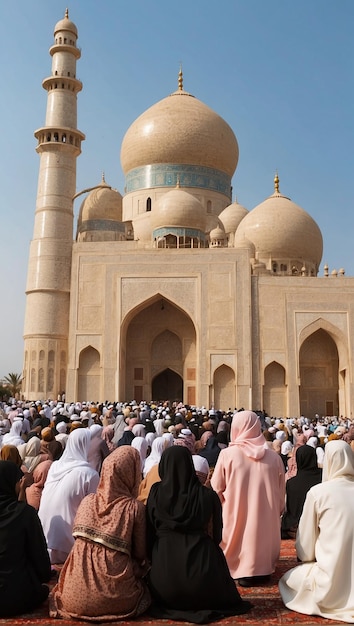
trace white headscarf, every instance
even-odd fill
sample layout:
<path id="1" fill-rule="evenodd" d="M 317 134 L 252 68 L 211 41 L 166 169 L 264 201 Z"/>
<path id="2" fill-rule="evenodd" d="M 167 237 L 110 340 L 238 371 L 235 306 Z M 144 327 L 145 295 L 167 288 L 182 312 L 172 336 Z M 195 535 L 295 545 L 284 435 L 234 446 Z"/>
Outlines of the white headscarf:
<path id="1" fill-rule="evenodd" d="M 140 456 L 141 464 L 141 471 L 143 472 L 144 465 L 146 460 L 146 456 L 148 448 L 148 444 L 145 438 L 139 436 L 135 436 L 131 443 L 131 447 L 132 447 L 138 450 Z"/>
<path id="2" fill-rule="evenodd" d="M 68 438 L 65 449 L 60 459 L 52 463 L 48 475 L 46 483 L 55 482 L 61 479 L 65 475 L 77 467 L 90 467 L 87 458 L 91 437 L 90 430 L 86 428 L 77 428 L 71 432 Z"/>
<path id="3" fill-rule="evenodd" d="M 322 482 L 333 480 L 339 478 L 345 478 L 354 481 L 354 453 L 350 445 L 346 442 L 342 440 L 332 440 L 326 443 L 323 467 Z"/>
<path id="4" fill-rule="evenodd" d="M 2 445 L 11 445 L 18 446 L 24 444 L 24 441 L 21 436 L 22 428 L 23 425 L 22 420 L 15 420 L 12 425 L 10 431 L 3 436 Z"/>
<path id="5" fill-rule="evenodd" d="M 143 476 L 145 477 L 151 468 L 159 463 L 163 452 L 169 445 L 168 440 L 161 436 L 156 438 L 155 438 L 152 444 L 151 453 L 147 458 L 144 465 L 143 472 Z"/>

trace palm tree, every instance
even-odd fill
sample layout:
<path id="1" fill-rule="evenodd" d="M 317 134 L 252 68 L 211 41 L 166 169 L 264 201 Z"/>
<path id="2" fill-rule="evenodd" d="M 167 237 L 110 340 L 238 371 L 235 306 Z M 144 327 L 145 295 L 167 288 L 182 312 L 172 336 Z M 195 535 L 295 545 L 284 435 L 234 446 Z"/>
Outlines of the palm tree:
<path id="1" fill-rule="evenodd" d="M 21 390 L 22 378 L 21 374 L 11 373 L 8 374 L 8 375 L 4 377 L 3 381 L 8 390 L 10 397 L 14 397 L 18 396 Z"/>

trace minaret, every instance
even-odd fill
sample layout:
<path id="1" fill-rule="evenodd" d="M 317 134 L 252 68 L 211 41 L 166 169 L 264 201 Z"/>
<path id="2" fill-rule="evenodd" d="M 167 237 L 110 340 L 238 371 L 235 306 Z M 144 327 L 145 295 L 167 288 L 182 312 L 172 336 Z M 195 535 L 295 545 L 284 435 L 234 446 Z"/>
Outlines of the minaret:
<path id="1" fill-rule="evenodd" d="M 47 94 L 47 106 L 45 126 L 35 132 L 40 160 L 34 230 L 30 247 L 26 295 L 26 308 L 24 332 L 24 363 L 22 392 L 26 399 L 54 399 L 65 390 L 67 361 L 72 247 L 73 243 L 73 200 L 76 190 L 76 160 L 81 151 L 81 142 L 86 138 L 77 128 L 77 95 L 83 85 L 76 77 L 76 63 L 82 54 L 77 46 L 78 33 L 66 10 L 65 17 L 56 24 L 54 31 L 54 42 L 49 51 L 52 58 L 52 74 L 41 83 Z"/>

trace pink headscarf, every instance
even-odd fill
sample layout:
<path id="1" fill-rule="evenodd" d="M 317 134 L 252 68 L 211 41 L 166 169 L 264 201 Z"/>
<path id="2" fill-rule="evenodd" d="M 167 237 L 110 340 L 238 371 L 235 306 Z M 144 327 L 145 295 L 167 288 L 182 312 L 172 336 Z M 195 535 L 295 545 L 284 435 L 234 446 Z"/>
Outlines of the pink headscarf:
<path id="1" fill-rule="evenodd" d="M 239 446 L 247 457 L 257 460 L 263 458 L 267 447 L 267 444 L 261 430 L 261 424 L 257 415 L 251 411 L 241 411 L 233 415 L 230 436 L 230 446 Z"/>

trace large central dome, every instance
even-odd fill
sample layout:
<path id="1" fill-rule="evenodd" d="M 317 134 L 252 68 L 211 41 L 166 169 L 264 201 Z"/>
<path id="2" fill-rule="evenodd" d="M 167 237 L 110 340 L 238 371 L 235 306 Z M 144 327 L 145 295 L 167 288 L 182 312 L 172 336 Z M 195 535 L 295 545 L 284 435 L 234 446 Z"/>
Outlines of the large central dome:
<path id="1" fill-rule="evenodd" d="M 230 126 L 215 112 L 199 100 L 183 90 L 181 80 L 179 89 L 154 105 L 137 118 L 127 131 L 123 140 L 121 150 L 121 163 L 125 175 L 132 170 L 139 167 L 156 164 L 183 164 L 203 166 L 224 172 L 232 177 L 237 166 L 239 150 L 236 138 Z"/>

